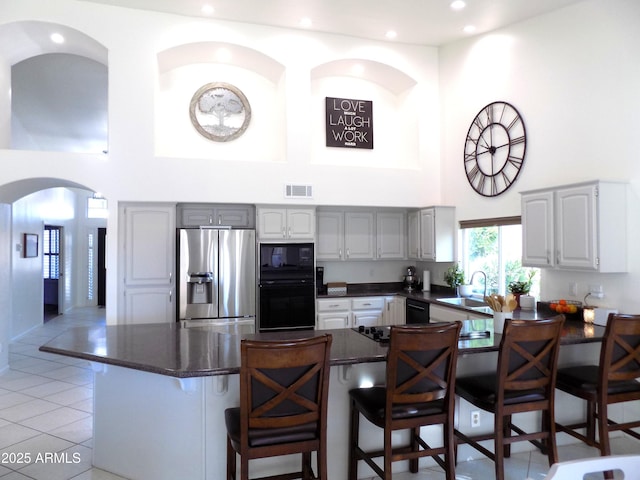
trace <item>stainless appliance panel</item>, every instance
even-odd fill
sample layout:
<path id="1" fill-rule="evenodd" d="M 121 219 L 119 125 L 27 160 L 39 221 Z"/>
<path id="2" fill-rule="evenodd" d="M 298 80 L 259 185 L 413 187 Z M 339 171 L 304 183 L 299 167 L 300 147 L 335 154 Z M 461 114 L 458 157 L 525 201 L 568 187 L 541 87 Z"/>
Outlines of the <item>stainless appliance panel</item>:
<path id="1" fill-rule="evenodd" d="M 256 290 L 256 247 L 254 230 L 220 230 L 219 235 L 219 317 L 240 317 L 255 316 Z"/>
<path id="2" fill-rule="evenodd" d="M 179 308 L 179 318 L 218 318 L 218 290 L 218 231 L 211 229 L 181 229 L 179 235 L 179 297 L 180 301 Z"/>

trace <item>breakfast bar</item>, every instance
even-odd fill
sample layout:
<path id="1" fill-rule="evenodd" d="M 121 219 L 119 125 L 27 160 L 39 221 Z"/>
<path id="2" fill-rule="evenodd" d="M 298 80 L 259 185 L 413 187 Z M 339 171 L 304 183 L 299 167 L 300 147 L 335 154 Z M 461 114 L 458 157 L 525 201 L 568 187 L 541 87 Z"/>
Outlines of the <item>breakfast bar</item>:
<path id="1" fill-rule="evenodd" d="M 43 351 L 87 360 L 92 363 L 95 373 L 94 412 L 94 466 L 134 480 L 172 480 L 178 478 L 217 480 L 225 477 L 226 433 L 223 410 L 239 404 L 240 339 L 244 337 L 262 339 L 300 338 L 328 333 L 332 335 L 330 394 L 328 429 L 329 478 L 338 479 L 346 476 L 348 444 L 348 391 L 352 388 L 384 382 L 386 345 L 357 330 L 347 329 L 318 331 L 274 332 L 241 336 L 222 333 L 210 327 L 184 327 L 177 324 L 140 324 L 74 328 L 39 348 Z M 484 317 L 464 322 L 459 349 L 458 373 L 463 374 L 494 366 L 501 335 L 493 333 L 493 319 Z M 571 321 L 566 324 L 563 332 L 561 362 L 566 363 L 596 357 L 605 328 Z M 282 470 L 284 462 L 297 463 L 300 459 L 293 457 L 257 460 L 252 469 L 265 476 Z M 457 411 L 459 426 L 462 430 L 468 427 L 468 406 L 461 403 Z M 569 404 L 565 410 L 560 399 L 557 414 L 572 417 Z M 382 438 L 372 426 L 371 435 L 362 435 L 375 443 Z M 474 455 L 460 446 L 460 459 Z M 492 428 L 491 419 L 487 417 L 481 427 Z M 363 466 L 359 476 L 368 477 L 368 469 Z M 398 462 L 397 470 L 407 469 L 403 462 Z M 423 459 L 420 467 L 428 465 L 431 459 Z"/>

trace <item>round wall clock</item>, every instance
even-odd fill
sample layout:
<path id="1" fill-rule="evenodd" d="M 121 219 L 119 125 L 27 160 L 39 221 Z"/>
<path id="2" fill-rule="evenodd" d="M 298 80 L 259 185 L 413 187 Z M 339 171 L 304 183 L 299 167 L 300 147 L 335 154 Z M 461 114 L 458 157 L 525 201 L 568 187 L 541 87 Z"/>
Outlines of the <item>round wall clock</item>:
<path id="1" fill-rule="evenodd" d="M 242 135 L 248 126 L 251 118 L 251 108 L 245 95 L 235 86 L 225 83 L 218 82 L 205 85 L 195 92 L 190 103 L 190 114 L 191 122 L 199 133 L 205 137 L 212 140 L 222 142 L 230 141 Z"/>
<path id="2" fill-rule="evenodd" d="M 480 111 L 472 122 L 467 134 L 464 153 L 464 166 L 467 178 L 473 189 L 483 196 L 490 197 L 496 196 L 506 191 L 513 183 L 520 172 L 524 162 L 526 147 L 526 132 L 523 120 L 516 108 L 505 102 L 499 101 L 488 104 Z"/>

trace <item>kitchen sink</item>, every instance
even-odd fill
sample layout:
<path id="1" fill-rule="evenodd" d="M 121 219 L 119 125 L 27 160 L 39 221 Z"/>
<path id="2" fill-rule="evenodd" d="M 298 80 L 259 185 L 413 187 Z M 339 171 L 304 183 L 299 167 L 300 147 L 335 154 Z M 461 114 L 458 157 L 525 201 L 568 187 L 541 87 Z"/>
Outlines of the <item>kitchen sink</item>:
<path id="1" fill-rule="evenodd" d="M 441 298 L 437 299 L 437 301 L 465 307 L 486 307 L 489 305 L 482 300 L 465 297 L 452 297 L 450 298 Z"/>

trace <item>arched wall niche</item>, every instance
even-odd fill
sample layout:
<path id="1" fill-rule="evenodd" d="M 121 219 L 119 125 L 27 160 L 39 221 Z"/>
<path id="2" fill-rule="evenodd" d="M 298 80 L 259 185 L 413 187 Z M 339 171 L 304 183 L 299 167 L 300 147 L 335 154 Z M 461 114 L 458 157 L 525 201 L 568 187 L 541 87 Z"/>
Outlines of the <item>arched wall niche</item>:
<path id="1" fill-rule="evenodd" d="M 0 148 L 23 150 L 56 151 L 91 153 L 106 152 L 108 148 L 108 114 L 107 110 L 108 82 L 108 49 L 83 32 L 64 25 L 37 21 L 25 21 L 0 24 L 0 91 L 11 92 L 7 95 L 0 95 Z M 51 37 L 55 34 L 61 35 L 64 41 L 56 43 Z"/>
<path id="2" fill-rule="evenodd" d="M 311 71 L 311 80 L 313 81 L 328 77 L 351 77 L 377 83 L 394 94 L 398 95 L 417 85 L 417 81 L 410 76 L 394 67 L 380 62 L 364 59 L 351 58 L 353 59 L 342 59 L 329 62 L 314 67 Z"/>
<path id="3" fill-rule="evenodd" d="M 67 53 L 86 57 L 103 64 L 108 65 L 108 52 L 107 48 L 91 37 L 76 29 L 64 25 L 37 21 L 24 21 L 4 24 L 0 24 L 0 56 L 10 65 L 14 64 L 31 57 L 47 53 Z M 59 44 L 52 42 L 51 37 L 55 33 L 61 34 L 65 39 L 64 43 Z"/>
<path id="4" fill-rule="evenodd" d="M 196 42 L 172 47 L 157 54 L 159 76 L 171 70 L 189 65 L 214 63 L 231 65 L 253 71 L 275 84 L 279 82 L 285 69 L 283 65 L 272 58 L 256 50 L 240 45 L 222 42 Z"/>
<path id="5" fill-rule="evenodd" d="M 383 63 L 365 59 L 351 58 L 332 61 L 314 67 L 310 73 L 312 104 L 312 120 L 313 124 L 311 141 L 312 163 L 320 165 L 334 165 L 358 167 L 396 169 L 421 169 L 419 154 L 420 148 L 420 110 L 424 107 L 417 81 L 410 76 L 394 67 Z M 346 148 L 326 147 L 325 97 L 333 97 L 372 101 L 373 109 L 373 150 L 355 150 Z"/>
<path id="6" fill-rule="evenodd" d="M 222 42 L 194 42 L 173 47 L 157 53 L 158 78 L 155 102 L 155 155 L 172 158 L 230 161 L 281 162 L 285 156 L 286 142 L 283 126 L 286 122 L 285 69 L 283 65 L 261 52 L 244 46 Z M 251 121 L 243 135 L 229 142 L 215 142 L 200 135 L 192 124 L 189 115 L 189 108 L 192 97 L 202 86 L 215 82 L 222 82 L 230 84 L 241 90 L 248 100 L 251 108 Z M 257 151 L 255 145 L 262 145 Z"/>

